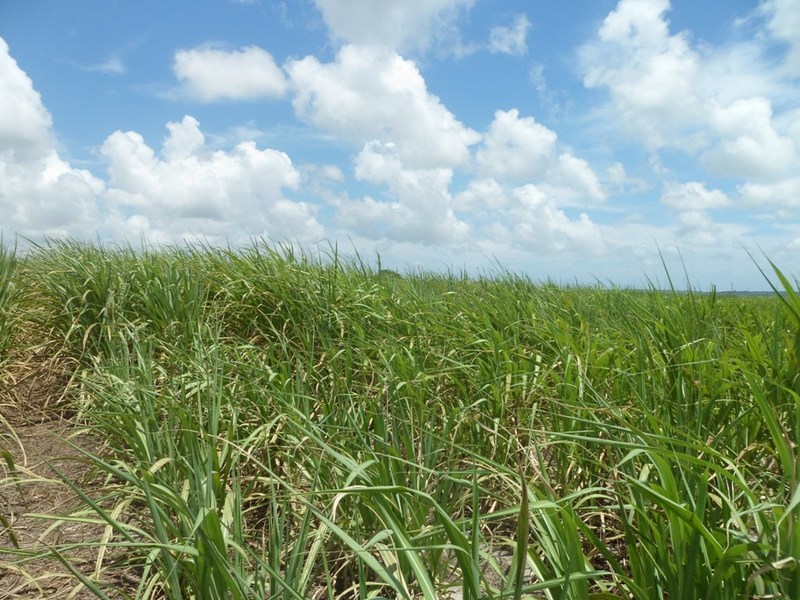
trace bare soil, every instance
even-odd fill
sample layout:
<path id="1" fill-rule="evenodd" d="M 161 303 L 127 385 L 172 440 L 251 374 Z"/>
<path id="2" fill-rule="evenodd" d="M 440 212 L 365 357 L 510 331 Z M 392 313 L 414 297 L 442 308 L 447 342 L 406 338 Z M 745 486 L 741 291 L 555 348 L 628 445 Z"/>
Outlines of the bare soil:
<path id="1" fill-rule="evenodd" d="M 75 482 L 90 496 L 101 493 L 103 482 L 96 477 L 90 463 L 78 448 L 97 454 L 103 451 L 102 442 L 73 421 L 68 398 L 74 366 L 43 347 L 29 355 L 11 358 L 0 371 L 0 599 L 96 598 L 65 565 L 54 557 L 51 548 L 57 548 L 74 569 L 94 580 L 105 525 L 59 519 L 89 508 L 64 480 Z M 123 597 L 125 588 L 130 593 L 136 586 L 129 572 L 107 568 L 113 553 L 103 553 L 99 565 L 104 591 L 110 597 Z"/>

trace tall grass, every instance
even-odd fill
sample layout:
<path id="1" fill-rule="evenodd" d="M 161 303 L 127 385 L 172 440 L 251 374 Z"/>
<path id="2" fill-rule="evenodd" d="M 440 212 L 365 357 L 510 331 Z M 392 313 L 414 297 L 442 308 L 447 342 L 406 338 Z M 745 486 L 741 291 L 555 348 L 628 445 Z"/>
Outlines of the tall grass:
<path id="1" fill-rule="evenodd" d="M 554 286 L 503 273 L 491 278 L 413 274 L 398 278 L 332 253 L 318 259 L 289 248 L 258 245 L 243 250 L 190 248 L 146 252 L 66 243 L 54 244 L 21 259 L 13 279 L 39 309 L 36 318 L 79 359 L 78 415 L 107 440 L 108 454 L 89 457 L 108 478 L 102 499 L 89 498 L 74 518 L 99 521 L 107 527 L 94 573 L 78 575 L 99 597 L 115 564 L 102 559 L 111 548 L 124 547 L 127 565 L 140 573 L 139 598 L 301 598 L 436 597 L 459 589 L 462 598 L 685 598 L 800 597 L 798 509 L 798 341 L 800 303 L 787 277 L 774 269 L 783 297 L 747 299 L 692 292 Z"/>
<path id="2" fill-rule="evenodd" d="M 0 365 L 1 367 L 11 345 L 13 326 L 13 313 L 18 293 L 13 279 L 17 263 L 15 251 L 7 247 L 0 238 Z"/>

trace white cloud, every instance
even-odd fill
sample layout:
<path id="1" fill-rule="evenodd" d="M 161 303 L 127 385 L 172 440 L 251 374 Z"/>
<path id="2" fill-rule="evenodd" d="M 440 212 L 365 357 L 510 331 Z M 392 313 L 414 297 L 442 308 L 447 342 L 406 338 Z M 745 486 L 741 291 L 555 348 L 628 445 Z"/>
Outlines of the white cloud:
<path id="1" fill-rule="evenodd" d="M 715 171 L 727 163 L 731 168 L 760 170 L 755 152 L 779 153 L 785 151 L 785 140 L 774 130 L 770 100 L 757 94 L 779 94 L 784 86 L 762 58 L 763 48 L 750 42 L 717 48 L 706 46 L 700 51 L 693 48 L 687 32 L 671 34 L 666 14 L 670 7 L 670 0 L 620 0 L 615 10 L 606 17 L 595 40 L 584 45 L 580 52 L 584 73 L 584 84 L 590 88 L 605 88 L 609 91 L 614 111 L 629 133 L 641 139 L 651 148 L 674 147 L 693 153 L 704 149 L 709 152 L 708 163 Z"/>
<path id="2" fill-rule="evenodd" d="M 670 207 L 680 211 L 702 211 L 730 206 L 730 202 L 725 193 L 719 190 L 708 190 L 703 183 L 694 181 L 689 183 L 668 185 L 661 198 L 661 202 Z"/>
<path id="3" fill-rule="evenodd" d="M 460 212 L 467 212 L 484 218 L 489 217 L 497 211 L 507 208 L 511 202 L 505 189 L 499 182 L 492 178 L 485 178 L 470 181 L 466 189 L 455 196 L 455 207 Z"/>
<path id="4" fill-rule="evenodd" d="M 74 169 L 53 150 L 49 150 L 37 158 L 20 161 L 0 159 L 0 210 L 4 215 L 0 230 L 3 235 L 19 234 L 38 241 L 44 236 L 91 236 L 97 229 L 99 212 L 96 201 L 103 191 L 103 183 L 85 170 Z"/>
<path id="5" fill-rule="evenodd" d="M 688 244 L 692 246 L 710 246 L 717 243 L 720 238 L 720 229 L 706 212 L 689 210 L 682 212 L 679 216 L 679 226 L 676 233 L 682 244 Z"/>
<path id="6" fill-rule="evenodd" d="M 580 213 L 577 218 L 571 218 L 560 206 L 560 199 L 552 195 L 545 187 L 533 184 L 527 184 L 515 187 L 506 185 L 489 177 L 471 181 L 465 190 L 455 196 L 455 206 L 458 214 L 470 215 L 470 222 L 477 220 L 484 223 L 478 243 L 503 244 L 528 251 L 534 250 L 545 254 L 598 255 L 603 253 L 605 245 L 600 227 L 592 221 L 586 213 Z"/>
<path id="7" fill-rule="evenodd" d="M 623 164 L 616 162 L 606 169 L 606 179 L 609 186 L 612 191 L 618 193 L 630 193 L 646 191 L 649 187 L 646 181 L 639 178 L 629 176 Z"/>
<path id="8" fill-rule="evenodd" d="M 800 208 L 800 175 L 772 183 L 764 183 L 748 182 L 738 187 L 738 191 L 749 205 L 759 208 L 770 207 L 781 207 L 793 211 Z"/>
<path id="9" fill-rule="evenodd" d="M 605 247 L 600 228 L 583 212 L 573 219 L 559 205 L 559 200 L 542 187 L 532 184 L 510 187 L 490 177 L 473 180 L 453 198 L 449 190 L 453 174 L 451 169 L 408 169 L 402 164 L 393 145 L 372 142 L 365 145 L 355 161 L 355 175 L 360 180 L 385 186 L 385 198 L 366 196 L 357 200 L 342 200 L 337 203 L 337 222 L 347 231 L 371 240 L 383 240 L 399 243 L 415 242 L 447 248 L 484 246 L 514 248 L 551 254 L 601 255 Z"/>
<path id="10" fill-rule="evenodd" d="M 54 144 L 51 116 L 42 103 L 40 95 L 34 88 L 32 82 L 25 72 L 21 70 L 9 53 L 9 48 L 4 40 L 0 37 L 0 155 L 9 158 L 23 159 L 27 156 L 39 156 Z"/>
<path id="11" fill-rule="evenodd" d="M 728 106 L 711 105 L 709 124 L 717 131 L 721 138 L 717 146 L 703 156 L 702 161 L 712 174 L 725 176 L 754 177 L 780 175 L 784 174 L 799 161 L 795 145 L 791 139 L 778 133 L 773 124 L 771 102 L 765 97 L 751 97 L 736 100 Z"/>
<path id="12" fill-rule="evenodd" d="M 287 86 L 284 74 L 267 51 L 255 46 L 249 46 L 236 51 L 227 51 L 205 47 L 176 51 L 172 68 L 176 76 L 183 84 L 183 92 L 193 98 L 203 102 L 210 102 L 222 100 L 246 100 L 283 96 Z"/>
<path id="13" fill-rule="evenodd" d="M 664 15 L 669 8 L 669 0 L 620 0 L 617 8 L 608 15 L 598 33 L 597 40 L 586 45 L 581 50 L 585 85 L 590 88 L 605 87 L 610 91 L 612 101 L 628 128 L 652 147 L 685 144 L 679 136 L 669 135 L 670 128 L 683 127 L 699 119 L 702 108 L 694 91 L 701 57 L 691 48 L 686 34 L 670 35 Z"/>
<path id="14" fill-rule="evenodd" d="M 717 189 L 708 189 L 703 182 L 693 181 L 685 183 L 667 183 L 660 199 L 661 203 L 677 211 L 677 222 L 662 229 L 660 244 L 677 242 L 679 247 L 700 249 L 705 248 L 720 250 L 722 242 L 731 247 L 747 236 L 747 227 L 734 223 L 716 222 L 708 212 L 712 210 L 730 207 L 732 203 L 727 194 Z M 673 239 L 666 238 L 664 233 L 670 233 Z"/>
<path id="15" fill-rule="evenodd" d="M 506 111 L 498 110 L 492 123 L 476 153 L 475 161 L 480 175 L 510 182 L 536 182 L 551 195 L 565 202 L 583 201 L 587 200 L 596 201 L 605 199 L 605 194 L 598 179 L 586 161 L 567 152 L 558 152 L 556 133 L 538 122 L 532 117 L 520 117 L 517 108 Z"/>
<path id="16" fill-rule="evenodd" d="M 463 244 L 481 244 L 491 238 L 496 245 L 552 253 L 585 253 L 596 255 L 603 252 L 604 244 L 599 228 L 585 213 L 572 218 L 559 206 L 570 199 L 603 199 L 604 192 L 587 162 L 567 152 L 558 152 L 556 134 L 531 118 L 520 118 L 517 110 L 499 111 L 476 157 L 480 177 L 469 182 L 466 188 L 453 197 L 449 191 L 454 171 L 448 166 L 406 165 L 402 144 L 374 140 L 366 143 L 353 164 L 357 180 L 382 186 L 382 192 L 357 199 L 339 198 L 335 203 L 337 210 L 336 221 L 344 230 L 369 240 L 383 240 L 393 243 L 420 243 L 442 247 L 459 247 Z M 514 183 L 524 183 L 534 178 L 540 183 L 514 187 Z"/>
<path id="17" fill-rule="evenodd" d="M 796 75 L 800 73 L 800 4 L 795 0 L 766 0 L 761 4 L 760 9 L 768 18 L 768 28 L 771 34 L 778 40 L 788 44 L 788 54 L 786 65 L 790 72 Z"/>
<path id="18" fill-rule="evenodd" d="M 489 50 L 494 53 L 503 53 L 513 55 L 523 55 L 527 53 L 527 35 L 531 25 L 526 15 L 520 14 L 515 18 L 514 22 L 510 27 L 500 26 L 491 27 L 490 35 Z"/>
<path id="19" fill-rule="evenodd" d="M 517 108 L 506 111 L 498 110 L 483 141 L 476 154 L 476 164 L 481 172 L 491 177 L 519 181 L 541 178 L 556 159 L 556 146 L 557 134 L 531 117 L 520 117 Z"/>
<path id="20" fill-rule="evenodd" d="M 775 58 L 770 56 L 765 50 L 762 34 L 753 39 L 740 41 L 719 46 L 705 45 L 699 74 L 694 83 L 695 94 L 706 102 L 710 101 L 719 106 L 727 106 L 739 99 L 760 96 L 776 99 L 780 104 L 790 103 L 796 94 L 796 85 L 782 76 L 775 68 Z"/>
<path id="21" fill-rule="evenodd" d="M 677 226 L 674 231 L 675 239 L 679 241 L 681 245 L 691 247 L 708 247 L 718 243 L 729 234 L 739 236 L 741 231 L 729 225 L 716 223 L 707 211 L 711 210 L 728 207 L 731 203 L 727 195 L 720 190 L 714 189 L 709 190 L 704 183 L 695 181 L 684 183 L 671 183 L 667 184 L 661 198 L 662 203 L 679 212 Z"/>
<path id="22" fill-rule="evenodd" d="M 681 213 L 675 223 L 652 225 L 645 223 L 626 223 L 601 226 L 602 232 L 609 248 L 606 265 L 609 281 L 616 283 L 630 277 L 630 270 L 634 264 L 656 283 L 664 273 L 662 260 L 665 260 L 676 285 L 681 286 L 680 273 L 688 268 L 687 276 L 693 281 L 692 285 L 701 289 L 713 282 L 723 286 L 735 280 L 743 281 L 747 276 L 746 272 L 735 268 L 747 258 L 742 249 L 743 240 L 748 240 L 767 249 L 766 240 L 757 238 L 746 226 L 735 223 L 717 223 L 705 211 L 686 211 Z M 616 260 L 618 264 L 615 275 L 611 265 Z M 737 285 L 738 289 L 754 289 L 748 285 L 741 286 Z M 669 285 L 663 279 L 661 285 Z"/>
<path id="23" fill-rule="evenodd" d="M 380 201 L 368 196 L 360 200 L 346 200 L 339 203 L 337 219 L 342 226 L 370 239 L 388 239 L 404 242 L 418 242 L 426 244 L 447 244 L 464 240 L 469 232 L 469 225 L 457 218 L 453 209 L 453 201 L 449 189 L 453 173 L 449 168 L 409 169 L 403 164 L 394 145 L 373 141 L 365 145 L 355 160 L 355 172 L 357 179 L 386 186 L 388 200 Z"/>
<path id="24" fill-rule="evenodd" d="M 800 149 L 800 106 L 784 111 L 775 118 L 776 125 L 780 130 L 785 131 L 787 136 L 793 139 L 796 147 Z"/>
<path id="25" fill-rule="evenodd" d="M 188 159 L 202 149 L 205 144 L 205 137 L 199 129 L 199 122 L 193 117 L 186 115 L 181 122 L 167 122 L 167 129 L 169 133 L 163 144 L 163 155 L 167 161 L 176 161 L 184 159 Z"/>
<path id="26" fill-rule="evenodd" d="M 651 44 L 656 47 L 660 46 L 660 40 L 668 34 L 666 25 L 662 18 L 663 14 L 670 8 L 670 0 L 621 0 L 618 4 L 616 9 L 606 17 L 600 30 L 600 38 L 607 41 L 615 41 L 632 40 L 639 46 L 646 46 Z"/>
<path id="27" fill-rule="evenodd" d="M 314 208 L 302 202 L 293 202 L 284 196 L 283 190 L 296 188 L 299 182 L 299 174 L 286 154 L 272 149 L 259 150 L 253 142 L 242 142 L 228 152 L 208 149 L 197 120 L 186 115 L 181 122 L 168 124 L 169 134 L 164 143 L 160 158 L 137 132 L 115 132 L 103 143 L 102 152 L 109 163 L 109 188 L 106 195 L 114 210 L 135 219 L 129 223 L 120 217 L 120 228 L 147 224 L 149 234 L 170 239 L 179 239 L 191 235 L 203 235 L 215 241 L 244 241 L 251 237 L 264 235 L 274 239 L 309 240 L 318 239 L 325 232 L 314 216 Z M 120 231 L 135 236 L 139 231 Z"/>
<path id="28" fill-rule="evenodd" d="M 548 92 L 547 80 L 544 74 L 544 65 L 540 64 L 534 64 L 530 70 L 530 80 L 536 90 L 540 96 L 546 96 Z"/>
<path id="29" fill-rule="evenodd" d="M 454 23 L 461 10 L 471 7 L 475 0 L 314 0 L 334 37 L 347 43 L 374 46 L 382 46 L 394 49 L 425 49 L 443 37 L 454 36 Z"/>
<path id="30" fill-rule="evenodd" d="M 787 207 L 792 205 L 781 190 L 793 187 L 791 181 L 798 175 L 800 132 L 796 115 L 796 82 L 790 73 L 798 36 L 791 24 L 800 19 L 800 5 L 782 0 L 769 0 L 761 5 L 760 12 L 769 18 L 766 27 L 750 40 L 720 45 L 694 43 L 687 32 L 671 33 L 667 13 L 670 8 L 670 0 L 620 0 L 616 8 L 606 17 L 595 39 L 582 47 L 580 53 L 586 87 L 608 89 L 610 102 L 602 116 L 604 123 L 622 123 L 625 135 L 646 143 L 654 164 L 661 164 L 659 150 L 676 148 L 695 158 L 711 176 L 750 179 L 743 188 L 750 203 L 759 203 L 765 189 L 774 189 Z M 770 54 L 770 38 L 785 41 L 790 51 L 779 59 L 785 62 L 776 66 L 774 54 Z"/>
<path id="31" fill-rule="evenodd" d="M 542 189 L 532 183 L 513 189 L 512 195 L 516 202 L 508 212 L 508 226 L 516 243 L 528 249 L 552 252 L 560 252 L 569 251 L 570 253 L 598 255 L 604 251 L 604 244 L 601 230 L 585 213 L 581 213 L 577 219 L 570 219 Z"/>
<path id="32" fill-rule="evenodd" d="M 92 64 L 84 67 L 84 70 L 109 74 L 120 75 L 125 73 L 126 69 L 121 59 L 117 56 L 110 56 L 107 60 L 101 63 Z"/>
<path id="33" fill-rule="evenodd" d="M 75 235 L 79 233 L 92 233 L 96 222 L 97 212 L 96 200 L 103 190 L 103 183 L 86 171 L 73 168 L 61 158 L 55 148 L 51 116 L 44 106 L 30 79 L 10 56 L 7 44 L 0 37 L 0 214 L 4 215 L 0 223 L 0 234 L 10 237 L 16 233 L 36 240 L 46 235 Z"/>
<path id="34" fill-rule="evenodd" d="M 425 82 L 414 62 L 403 58 L 394 51 L 349 45 L 339 50 L 335 62 L 326 64 L 311 56 L 287 63 L 286 68 L 296 95 L 293 101 L 295 111 L 299 117 L 321 128 L 362 144 L 372 140 L 395 143 L 399 158 L 407 168 L 449 167 L 466 163 L 469 159 L 469 147 L 480 139 L 479 135 L 459 122 L 436 97 L 428 92 Z"/>
<path id="35" fill-rule="evenodd" d="M 605 200 L 606 194 L 596 175 L 586 160 L 575 156 L 568 152 L 564 152 L 558 155 L 558 162 L 549 173 L 549 180 L 542 185 L 549 190 L 551 194 L 560 198 L 563 202 L 580 203 L 587 201 L 597 202 Z"/>

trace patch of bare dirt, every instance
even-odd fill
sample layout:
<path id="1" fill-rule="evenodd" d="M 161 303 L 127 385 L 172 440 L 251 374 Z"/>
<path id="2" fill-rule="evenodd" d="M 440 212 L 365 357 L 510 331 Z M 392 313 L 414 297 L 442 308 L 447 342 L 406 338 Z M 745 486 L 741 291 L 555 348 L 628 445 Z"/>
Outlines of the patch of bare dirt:
<path id="1" fill-rule="evenodd" d="M 0 372 L 0 599 L 67 598 L 82 599 L 95 597 L 68 568 L 53 556 L 51 549 L 57 547 L 75 569 L 94 580 L 100 551 L 97 542 L 102 539 L 106 525 L 62 519 L 89 507 L 64 480 L 76 482 L 90 497 L 100 492 L 103 482 L 95 476 L 90 463 L 78 448 L 94 453 L 102 453 L 102 442 L 71 421 L 68 393 L 74 365 L 41 348 L 34 354 L 11 361 Z M 118 570 L 113 579 L 104 583 L 105 593 L 112 597 L 124 597 L 123 589 L 134 590 L 136 583 L 124 580 L 125 572 Z M 114 559 L 109 552 L 100 558 L 99 569 L 108 579 L 107 563 Z"/>

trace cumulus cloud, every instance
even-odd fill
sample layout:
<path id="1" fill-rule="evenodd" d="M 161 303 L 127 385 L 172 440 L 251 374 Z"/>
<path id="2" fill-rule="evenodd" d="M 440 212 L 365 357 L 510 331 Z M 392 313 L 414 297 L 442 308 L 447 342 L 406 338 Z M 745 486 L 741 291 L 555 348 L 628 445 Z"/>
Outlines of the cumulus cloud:
<path id="1" fill-rule="evenodd" d="M 523 180 L 543 177 L 549 167 L 556 159 L 556 146 L 557 134 L 531 117 L 520 117 L 517 108 L 506 111 L 498 110 L 481 145 L 476 152 L 476 164 L 483 173 L 498 178 L 508 178 L 514 180 Z"/>
<path id="2" fill-rule="evenodd" d="M 293 105 L 298 117 L 326 130 L 361 144 L 374 140 L 394 143 L 400 160 L 409 168 L 451 167 L 469 162 L 469 147 L 480 139 L 480 135 L 459 122 L 437 97 L 429 93 L 426 84 L 415 63 L 390 50 L 350 45 L 341 48 L 334 63 L 323 63 L 313 56 L 288 62 L 286 66 L 295 94 Z"/>
<path id="3" fill-rule="evenodd" d="M 493 178 L 489 177 L 470 181 L 466 189 L 458 194 L 455 199 L 456 209 L 461 212 L 468 212 L 474 215 L 485 218 L 489 217 L 501 210 L 508 208 L 510 201 L 505 188 Z"/>
<path id="4" fill-rule="evenodd" d="M 526 15 L 520 14 L 515 18 L 514 22 L 510 27 L 502 26 L 496 26 L 491 29 L 490 34 L 489 50 L 494 53 L 501 53 L 513 55 L 523 55 L 527 53 L 527 35 L 531 25 Z"/>
<path id="5" fill-rule="evenodd" d="M 52 120 L 32 82 L 11 56 L 6 42 L 0 37 L 0 212 L 3 216 L 0 226 L 0 234 L 10 236 L 16 233 L 35 239 L 48 235 L 70 235 L 92 231 L 97 213 L 96 199 L 103 191 L 103 183 L 87 171 L 73 168 L 58 155 L 52 130 Z"/>
<path id="6" fill-rule="evenodd" d="M 113 208 L 121 215 L 131 215 L 117 224 L 130 235 L 137 235 L 136 227 L 146 227 L 146 234 L 171 239 L 203 235 L 213 240 L 242 241 L 254 236 L 266 236 L 278 239 L 305 240 L 317 239 L 325 233 L 313 214 L 313 208 L 305 203 L 291 201 L 284 196 L 284 189 L 296 188 L 299 182 L 299 174 L 286 154 L 272 149 L 258 149 L 254 142 L 242 142 L 228 152 L 208 149 L 197 120 L 187 115 L 178 123 L 168 123 L 168 134 L 159 157 L 137 132 L 115 131 L 103 144 L 102 153 L 109 163 L 109 188 L 106 195 Z"/>
<path id="7" fill-rule="evenodd" d="M 600 229 L 584 212 L 572 218 L 563 208 L 565 192 L 553 181 L 563 174 L 570 174 L 574 188 L 582 189 L 587 184 L 579 179 L 588 164 L 566 153 L 553 153 L 544 172 L 552 179 L 537 185 L 530 183 L 516 186 L 513 179 L 499 180 L 486 173 L 468 183 L 466 188 L 453 196 L 450 190 L 453 180 L 453 169 L 447 167 L 413 168 L 405 164 L 395 143 L 367 142 L 354 161 L 354 174 L 359 181 L 379 186 L 380 192 L 357 199 L 341 198 L 335 202 L 337 224 L 345 230 L 371 240 L 384 240 L 396 243 L 419 243 L 444 247 L 470 243 L 479 245 L 489 239 L 501 245 L 549 253 L 602 254 L 604 245 Z"/>
<path id="8" fill-rule="evenodd" d="M 492 178 L 482 178 L 470 182 L 465 190 L 456 195 L 454 204 L 458 214 L 470 215 L 470 220 L 485 223 L 481 233 L 485 239 L 528 251 L 534 250 L 546 254 L 597 255 L 604 253 L 605 244 L 600 227 L 592 221 L 586 213 L 581 213 L 575 218 L 571 218 L 560 206 L 560 201 L 541 186 L 533 184 L 514 186 L 505 185 Z"/>
<path id="9" fill-rule="evenodd" d="M 99 213 L 97 201 L 104 188 L 103 182 L 96 178 L 87 171 L 73 168 L 53 150 L 49 150 L 35 159 L 17 161 L 0 159 L 0 210 L 5 216 L 0 226 L 0 230 L 4 235 L 19 234 L 32 239 L 40 239 L 44 236 L 87 236 L 96 231 Z"/>
<path id="10" fill-rule="evenodd" d="M 11 56 L 6 42 L 0 37 L 0 153 L 7 157 L 25 158 L 27 156 L 39 156 L 54 144 L 51 116 L 42 103 L 39 93 L 34 89 L 32 81 Z"/>
<path id="11" fill-rule="evenodd" d="M 720 239 L 721 229 L 706 212 L 702 211 L 687 210 L 679 214 L 679 226 L 676 232 L 676 236 L 680 240 L 682 244 L 687 244 L 693 246 L 710 246 L 717 243 Z"/>
<path id="12" fill-rule="evenodd" d="M 781 175 L 798 162 L 797 149 L 792 139 L 779 133 L 773 124 L 771 102 L 766 98 L 760 97 L 741 98 L 726 106 L 711 105 L 709 120 L 711 125 L 721 138 L 718 144 L 703 156 L 703 162 L 712 174 L 728 176 L 753 177 Z"/>
<path id="13" fill-rule="evenodd" d="M 725 193 L 719 190 L 708 190 L 704 183 L 694 181 L 688 183 L 668 185 L 661 198 L 661 202 L 679 211 L 701 211 L 729 206 L 730 202 Z"/>
<path id="14" fill-rule="evenodd" d="M 670 35 L 665 15 L 670 6 L 669 0 L 620 0 L 619 4 L 605 19 L 594 42 L 585 45 L 581 50 L 585 85 L 590 88 L 604 87 L 608 90 L 619 114 L 625 119 L 625 125 L 652 147 L 686 143 L 679 136 L 669 135 L 669 128 L 683 127 L 698 120 L 703 109 L 694 91 L 701 57 L 691 48 L 687 34 Z"/>
<path id="15" fill-rule="evenodd" d="M 285 93 L 287 85 L 283 72 L 275 63 L 273 57 L 266 51 L 256 46 L 249 46 L 239 50 L 229 51 L 205 47 L 177 51 L 174 56 L 173 71 L 183 85 L 182 91 L 191 97 L 203 102 L 211 102 L 223 100 L 251 100 L 260 98 L 279 97 Z"/>
<path id="16" fill-rule="evenodd" d="M 788 73 L 799 40 L 792 25 L 800 16 L 800 9 L 795 1 L 767 0 L 758 11 L 768 17 L 766 27 L 753 40 L 720 46 L 694 43 L 687 32 L 671 32 L 667 14 L 670 8 L 670 0 L 620 0 L 615 9 L 606 17 L 595 38 L 580 49 L 585 86 L 608 90 L 610 103 L 603 115 L 605 123 L 622 123 L 626 134 L 643 142 L 652 152 L 653 161 L 659 162 L 658 152 L 667 148 L 678 149 L 699 160 L 699 164 L 712 176 L 751 179 L 743 189 L 752 200 L 767 188 L 791 188 L 791 180 L 798 175 L 800 141 L 791 109 L 776 113 L 775 106 L 793 106 L 796 84 Z M 766 59 L 769 39 L 779 39 L 789 47 L 782 65 L 776 66 Z"/>
<path id="17" fill-rule="evenodd" d="M 588 200 L 594 202 L 606 200 L 606 193 L 596 175 L 586 160 L 575 156 L 569 152 L 561 152 L 558 157 L 558 161 L 549 174 L 551 179 L 544 185 L 550 189 L 551 193 L 560 197 L 565 201 L 582 203 Z"/>
<path id="18" fill-rule="evenodd" d="M 403 242 L 418 242 L 426 244 L 446 244 L 464 240 L 469 232 L 468 224 L 458 219 L 453 211 L 453 201 L 449 189 L 453 174 L 452 170 L 447 168 L 415 169 L 405 167 L 394 144 L 374 141 L 364 146 L 355 161 L 355 175 L 360 180 L 384 186 L 388 197 L 383 201 L 367 196 L 359 200 L 349 200 L 341 202 L 338 208 L 338 222 L 347 229 L 371 239 L 387 239 Z"/>
<path id="19" fill-rule="evenodd" d="M 454 35 L 454 22 L 462 10 L 469 8 L 474 4 L 474 0 L 314 0 L 335 39 L 353 44 L 386 47 L 394 49 L 425 49 L 440 38 Z"/>
<path id="20" fill-rule="evenodd" d="M 661 198 L 661 202 L 678 212 L 678 220 L 674 233 L 675 239 L 680 241 L 680 245 L 694 247 L 708 247 L 718 243 L 723 239 L 734 240 L 740 238 L 743 228 L 727 224 L 716 223 L 709 213 L 710 210 L 731 206 L 731 201 L 725 193 L 717 189 L 708 189 L 704 183 L 695 181 L 685 183 L 667 183 Z"/>
<path id="21" fill-rule="evenodd" d="M 506 111 L 498 110 L 490 127 L 476 153 L 475 162 L 480 174 L 497 179 L 512 182 L 537 182 L 552 195 L 559 196 L 562 200 L 576 201 L 585 200 L 597 201 L 605 199 L 605 193 L 596 175 L 586 161 L 568 152 L 559 152 L 557 145 L 557 134 L 531 117 L 520 117 L 518 109 Z"/>
<path id="22" fill-rule="evenodd" d="M 570 219 L 564 211 L 558 208 L 557 204 L 545 191 L 533 184 L 527 184 L 514 189 L 512 193 L 515 203 L 508 213 L 508 227 L 512 234 L 515 243 L 528 249 L 552 252 L 562 252 L 567 251 L 580 254 L 584 253 L 594 255 L 601 254 L 605 248 L 601 231 L 586 213 L 580 213 L 577 219 Z"/>
<path id="23" fill-rule="evenodd" d="M 702 53 L 693 47 L 687 32 L 671 33 L 666 15 L 671 6 L 669 0 L 621 0 L 616 8 L 606 17 L 594 41 L 584 45 L 580 51 L 584 73 L 584 84 L 590 88 L 604 88 L 609 91 L 614 110 L 629 130 L 652 148 L 675 147 L 692 152 L 712 146 L 712 151 L 719 153 L 719 160 L 709 157 L 709 165 L 721 166 L 727 154 L 742 157 L 746 163 L 751 142 L 762 147 L 785 143 L 772 128 L 772 109 L 768 99 L 756 94 L 776 91 L 780 86 L 763 73 L 766 69 L 760 58 L 759 49 L 750 43 L 717 49 L 707 45 Z M 715 147 L 721 139 L 721 148 Z"/>
<path id="24" fill-rule="evenodd" d="M 800 208 L 800 176 L 783 179 L 782 181 L 766 183 L 748 182 L 740 186 L 738 190 L 745 202 L 755 208 L 778 207 L 794 211 Z"/>

